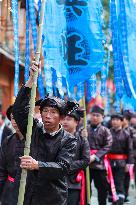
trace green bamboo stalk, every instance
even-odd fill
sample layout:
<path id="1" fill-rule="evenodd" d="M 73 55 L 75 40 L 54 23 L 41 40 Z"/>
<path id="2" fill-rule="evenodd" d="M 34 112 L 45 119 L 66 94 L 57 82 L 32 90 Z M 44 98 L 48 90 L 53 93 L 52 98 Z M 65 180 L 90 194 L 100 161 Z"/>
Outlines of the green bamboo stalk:
<path id="1" fill-rule="evenodd" d="M 89 165 L 86 169 L 86 183 L 87 197 L 87 205 L 91 205 L 91 198 L 90 183 L 90 174 Z M 87 122 L 86 111 L 85 96 L 84 94 L 83 100 L 84 114 L 84 129 L 87 129 Z"/>
<path id="2" fill-rule="evenodd" d="M 30 151 L 31 138 L 32 132 L 33 122 L 34 110 L 35 106 L 36 90 L 37 84 L 38 72 L 37 70 L 34 74 L 33 83 L 31 91 L 30 107 L 28 116 L 28 120 L 27 131 L 25 145 L 24 151 L 24 155 L 29 155 Z M 41 12 L 38 33 L 37 48 L 35 57 L 35 61 L 39 64 L 40 58 L 41 47 L 42 31 L 42 26 L 44 21 L 44 17 L 45 5 L 46 0 L 42 0 Z M 22 169 L 20 184 L 19 190 L 18 201 L 17 205 L 23 205 L 24 200 L 25 188 L 26 184 L 27 172 L 25 169 Z"/>

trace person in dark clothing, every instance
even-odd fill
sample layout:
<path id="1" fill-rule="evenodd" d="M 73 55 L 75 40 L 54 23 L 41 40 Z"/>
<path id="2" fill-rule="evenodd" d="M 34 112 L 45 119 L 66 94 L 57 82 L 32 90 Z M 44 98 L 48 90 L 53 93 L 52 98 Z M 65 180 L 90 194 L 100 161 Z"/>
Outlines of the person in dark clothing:
<path id="1" fill-rule="evenodd" d="M 1 146 L 5 138 L 10 135 L 13 134 L 12 130 L 7 126 L 5 124 L 5 120 L 6 116 L 2 113 L 0 113 L 0 146 Z"/>
<path id="2" fill-rule="evenodd" d="M 135 181 L 135 187 L 136 185 L 136 137 L 133 137 L 133 145 L 134 159 L 134 167 Z M 136 132 L 136 113 L 132 113 L 131 116 L 130 124 L 134 129 Z"/>
<path id="3" fill-rule="evenodd" d="M 122 125 L 123 117 L 120 113 L 116 113 L 111 116 L 111 126 L 112 124 L 111 133 L 113 138 L 113 142 L 112 147 L 109 154 L 108 155 L 109 160 L 110 158 L 110 163 L 112 168 L 112 172 L 114 180 L 116 191 L 118 196 L 118 200 L 117 202 L 113 202 L 113 204 L 119 205 L 123 205 L 125 198 L 124 182 L 125 176 L 125 170 L 128 170 L 131 163 L 132 165 L 133 161 L 133 143 L 132 139 L 129 135 L 128 131 L 123 129 L 122 130 Z"/>
<path id="4" fill-rule="evenodd" d="M 30 151 L 30 156 L 21 156 L 21 168 L 28 170 L 27 180 L 25 194 L 24 205 L 43 205 L 47 204 L 52 205 L 67 205 L 67 188 L 66 177 L 73 157 L 75 152 L 77 142 L 74 136 L 64 130 L 60 123 L 65 113 L 68 108 L 67 104 L 62 100 L 58 98 L 49 96 L 40 100 L 39 103 L 42 120 L 43 124 L 34 119 L 31 144 Z M 32 87 L 33 79 L 34 72 L 38 69 L 38 65 L 34 61 L 30 70 L 30 76 L 26 84 L 21 89 L 19 92 L 13 107 L 13 115 L 16 122 L 23 136 L 26 136 L 26 129 L 28 121 L 28 112 L 29 108 L 30 92 Z"/>
<path id="5" fill-rule="evenodd" d="M 130 127 L 130 122 L 132 113 L 131 112 L 126 110 L 126 111 L 123 112 L 123 129 L 127 131 L 129 133 L 129 137 L 133 139 L 131 140 L 135 140 L 136 138 L 136 131 L 131 125 Z M 128 197 L 129 193 L 129 191 L 130 177 L 129 170 L 126 170 L 124 185 L 125 191 L 125 201 L 123 202 L 127 203 L 125 202 L 129 203 L 130 202 Z"/>
<path id="6" fill-rule="evenodd" d="M 19 156 L 20 158 L 23 154 L 24 146 L 24 139 L 18 128 L 16 123 L 13 117 L 12 112 L 12 107 L 14 106 L 10 106 L 7 111 L 7 116 L 16 132 L 13 134 L 6 137 L 1 147 L 0 154 L 0 193 L 1 205 L 16 205 L 17 203 L 18 194 L 20 177 L 21 168 L 20 167 L 20 161 Z"/>
<path id="7" fill-rule="evenodd" d="M 106 205 L 106 201 L 108 192 L 109 186 L 107 179 L 107 175 L 106 170 L 104 163 L 104 159 L 105 155 L 109 152 L 112 145 L 112 137 L 110 132 L 109 129 L 101 125 L 101 124 L 103 120 L 104 112 L 103 108 L 100 107 L 96 105 L 93 106 L 95 107 L 92 107 L 90 120 L 91 124 L 89 128 L 88 129 L 88 138 L 90 146 L 91 153 L 90 156 L 90 179 L 94 181 L 94 184 L 98 192 L 98 199 L 99 205 Z"/>
<path id="8" fill-rule="evenodd" d="M 132 113 L 131 115 L 130 124 L 132 127 L 136 129 L 136 113 Z"/>
<path id="9" fill-rule="evenodd" d="M 76 137 L 77 141 L 76 153 L 72 163 L 71 163 L 69 171 L 68 180 L 68 205 L 79 205 L 80 203 L 80 194 L 83 193 L 81 190 L 84 190 L 83 199 L 85 203 L 85 188 L 83 183 L 85 179 L 84 173 L 83 170 L 89 165 L 90 159 L 90 151 L 89 144 L 87 139 L 88 138 L 80 135 L 82 134 L 78 132 L 77 128 L 81 117 L 83 117 L 83 111 L 79 109 L 75 109 L 77 110 L 70 112 L 72 113 L 67 114 L 62 123 L 65 130 L 72 134 Z M 77 179 L 80 174 L 81 176 L 81 182 L 80 180 L 78 181 Z"/>

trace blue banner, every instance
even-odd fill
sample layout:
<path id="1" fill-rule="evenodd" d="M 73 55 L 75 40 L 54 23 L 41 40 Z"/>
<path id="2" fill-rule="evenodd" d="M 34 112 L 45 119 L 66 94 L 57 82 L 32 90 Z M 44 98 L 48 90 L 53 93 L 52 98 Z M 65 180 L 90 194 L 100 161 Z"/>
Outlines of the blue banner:
<path id="1" fill-rule="evenodd" d="M 14 45 L 15 61 L 15 69 L 14 84 L 14 96 L 16 97 L 18 93 L 19 85 L 19 43 L 18 28 L 18 0 L 13 0 L 11 1 L 12 5 L 12 16 L 13 20 L 14 36 Z"/>
<path id="2" fill-rule="evenodd" d="M 41 98 L 43 98 L 44 100 L 45 95 L 45 91 L 44 86 L 43 79 L 42 75 L 39 75 L 38 80 L 38 89 L 40 97 Z"/>
<path id="3" fill-rule="evenodd" d="M 45 62 L 48 62 L 49 66 L 55 69 L 56 70 L 57 80 L 56 84 L 57 88 L 59 91 L 60 96 L 63 98 L 64 92 L 63 93 L 62 80 L 62 76 L 65 76 L 65 67 L 61 58 L 60 44 L 61 34 L 66 25 L 64 15 L 63 9 L 59 8 L 55 1 L 54 0 L 50 0 L 46 5 L 44 22 L 43 31 L 43 42 L 42 47 L 44 59 Z"/>
<path id="4" fill-rule="evenodd" d="M 117 12 L 117 8 L 115 2 L 115 0 L 111 0 L 110 8 L 111 22 L 112 38 L 113 53 L 114 69 L 114 81 L 116 88 L 116 93 L 117 97 L 121 98 L 123 95 L 123 87 L 122 80 L 123 82 L 122 76 L 120 64 L 119 57 L 119 30 L 118 25 Z"/>
<path id="5" fill-rule="evenodd" d="M 106 97 L 105 110 L 105 115 L 109 115 L 110 114 L 111 104 L 111 92 L 109 88 L 107 88 L 106 91 Z"/>
<path id="6" fill-rule="evenodd" d="M 76 97 L 76 101 L 78 101 L 82 99 L 85 94 L 84 89 L 84 82 L 83 84 L 82 82 L 78 84 L 77 87 Z"/>
<path id="7" fill-rule="evenodd" d="M 37 40 L 37 30 L 36 19 L 35 8 L 34 4 L 34 0 L 30 0 L 28 1 L 29 3 L 29 13 L 30 21 L 32 32 L 32 36 L 34 48 L 34 54 L 36 52 Z"/>
<path id="8" fill-rule="evenodd" d="M 117 95 L 115 99 L 114 107 L 117 113 L 120 113 L 121 111 L 121 100 Z"/>
<path id="9" fill-rule="evenodd" d="M 133 0 L 111 0 L 111 11 L 112 23 L 112 27 L 113 37 L 115 41 L 113 43 L 113 52 L 115 53 L 114 57 L 115 79 L 116 91 L 118 92 L 117 96 L 122 97 L 123 95 L 122 93 L 123 89 L 121 83 L 123 79 L 123 85 L 125 89 L 127 96 L 131 98 L 132 95 L 135 99 L 136 97 L 136 91 L 135 93 L 136 85 L 135 72 L 136 68 L 135 63 L 136 58 L 135 56 L 136 36 L 136 30 L 135 26 L 136 18 L 135 16 L 136 12 L 136 2 Z M 117 65 L 117 61 L 119 62 Z M 115 57 L 116 54 L 116 59 Z"/>
<path id="10" fill-rule="evenodd" d="M 56 0 L 57 4 L 61 7 L 61 6 L 65 5 L 65 9 L 64 11 L 66 16 L 67 28 L 62 37 L 63 42 L 62 46 L 64 65 L 66 65 L 68 83 L 70 84 L 70 88 L 80 82 L 84 82 L 92 74 L 98 72 L 102 68 L 103 64 L 104 51 L 103 49 L 102 42 L 103 38 L 101 18 L 101 2 L 99 1 L 84 0 L 80 1 L 72 0 L 68 0 L 64 1 L 60 0 Z"/>
<path id="11" fill-rule="evenodd" d="M 39 0 L 38 3 L 38 19 L 40 23 L 40 16 L 41 6 L 42 4 L 41 0 Z"/>
<path id="12" fill-rule="evenodd" d="M 121 46 L 123 54 L 123 59 L 126 76 L 129 86 L 134 99 L 135 98 L 136 100 L 136 57 L 135 53 L 136 43 L 136 1 L 134 0 L 124 0 L 120 2 L 120 18 L 122 18 L 122 24 L 123 24 L 121 32 L 121 37 L 123 37 L 122 41 L 121 42 Z"/>
<path id="13" fill-rule="evenodd" d="M 86 97 L 87 101 L 90 101 L 92 97 L 95 98 L 96 97 L 96 93 L 97 87 L 96 89 L 97 83 L 96 75 L 94 74 L 90 77 L 91 78 L 87 80 L 86 83 L 87 87 L 86 88 Z"/>
<path id="14" fill-rule="evenodd" d="M 58 96 L 58 92 L 56 84 L 57 83 L 57 79 L 56 70 L 53 68 L 51 68 L 52 78 L 52 83 L 53 91 L 53 95 L 57 97 Z"/>
<path id="15" fill-rule="evenodd" d="M 46 85 L 46 94 L 50 94 L 48 95 L 53 96 L 53 92 L 52 77 L 52 70 L 49 64 L 48 65 L 46 61 L 44 64 L 44 77 Z"/>
<path id="16" fill-rule="evenodd" d="M 127 93 L 125 93 L 122 99 L 122 102 L 123 110 L 129 110 L 133 112 L 134 111 L 136 111 L 136 99 L 132 98 L 134 97 L 129 98 L 126 94 Z"/>
<path id="17" fill-rule="evenodd" d="M 30 0 L 26 0 L 26 40 L 25 55 L 25 83 L 27 81 L 29 77 L 29 73 L 30 61 L 30 47 L 29 32 L 29 10 L 28 1 Z"/>
<path id="18" fill-rule="evenodd" d="M 120 65 L 122 73 L 122 77 L 124 82 L 124 86 L 127 94 L 130 98 L 132 94 L 129 83 L 129 62 L 128 47 L 127 34 L 127 30 L 126 15 L 125 4 L 124 0 L 123 0 L 119 2 L 119 17 L 118 22 L 120 23 L 118 23 L 120 39 L 119 40 L 119 49 Z"/>
<path id="19" fill-rule="evenodd" d="M 83 82 L 91 76 L 91 74 L 98 72 L 102 68 L 103 64 L 103 57 L 105 53 L 103 49 L 102 42 L 104 36 L 102 32 L 101 11 L 101 0 L 96 1 L 86 0 L 79 1 L 75 0 L 50 0 L 46 5 L 45 20 L 43 34 L 43 49 L 44 59 L 48 61 L 49 65 L 55 69 L 59 82 L 62 81 L 61 77 L 65 77 L 67 79 L 69 86 L 72 92 L 74 86 L 81 82 Z M 61 87 L 58 89 L 61 90 Z"/>
<path id="20" fill-rule="evenodd" d="M 37 45 L 37 30 L 36 17 L 35 4 L 34 0 L 30 0 L 28 1 L 29 3 L 29 16 L 30 22 L 32 33 L 32 37 L 34 49 L 34 54 L 36 53 Z M 41 99 L 42 97 L 45 93 L 44 92 L 44 85 L 42 76 L 41 73 L 38 77 L 38 89 Z M 40 15 L 41 3 L 42 2 L 38 1 L 38 20 L 40 20 Z"/>

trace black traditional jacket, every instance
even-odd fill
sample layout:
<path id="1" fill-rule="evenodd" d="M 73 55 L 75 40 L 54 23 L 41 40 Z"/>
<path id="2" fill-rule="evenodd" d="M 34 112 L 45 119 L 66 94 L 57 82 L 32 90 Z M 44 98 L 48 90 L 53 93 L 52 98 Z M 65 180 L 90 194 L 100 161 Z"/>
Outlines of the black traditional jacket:
<path id="1" fill-rule="evenodd" d="M 85 170 L 85 168 L 89 165 L 90 161 L 90 150 L 88 140 L 86 137 L 82 137 L 78 132 L 74 134 L 76 135 L 75 136 L 77 140 L 77 142 L 76 153 L 72 163 L 71 163 L 69 171 L 68 180 L 68 188 L 73 189 L 81 189 L 81 185 L 80 181 L 79 183 L 76 182 L 76 178 L 78 174 L 81 170 Z"/>
<path id="2" fill-rule="evenodd" d="M 25 199 L 24 205 L 43 205 L 47 204 L 52 205 L 67 205 L 67 187 L 66 178 L 68 171 L 70 165 L 75 152 L 76 145 L 77 143 L 75 137 L 65 131 L 61 127 L 58 132 L 51 134 L 44 133 L 43 125 L 35 120 L 34 121 L 32 133 L 32 137 L 30 151 L 30 155 L 39 162 L 39 170 L 29 171 L 28 172 L 27 182 L 26 186 Z M 26 130 L 28 118 L 29 103 L 30 97 L 30 88 L 26 87 L 22 87 L 16 99 L 13 109 L 13 115 L 18 126 L 24 137 L 26 134 Z"/>
<path id="3" fill-rule="evenodd" d="M 129 127 L 125 128 L 128 132 L 133 141 L 133 148 L 134 160 L 136 163 L 136 129 L 131 126 L 127 126 Z"/>
<path id="4" fill-rule="evenodd" d="M 20 158 L 23 154 L 24 148 L 24 139 L 20 140 L 16 133 L 12 135 L 7 137 L 4 141 L 1 147 L 0 154 L 0 196 L 2 204 L 3 205 L 16 205 L 17 203 L 19 187 L 20 178 L 21 174 L 20 162 Z"/>
<path id="5" fill-rule="evenodd" d="M 127 155 L 127 159 L 117 160 L 118 159 L 114 160 L 110 160 L 111 162 L 111 166 L 114 167 L 125 167 L 127 162 L 127 164 L 132 164 L 134 163 L 133 146 L 133 140 L 131 136 L 130 138 L 130 133 L 126 130 L 122 129 L 116 130 L 112 128 L 111 127 L 111 131 L 110 129 L 113 138 L 113 142 L 110 152 L 112 154 L 120 154 Z"/>
<path id="6" fill-rule="evenodd" d="M 90 146 L 90 150 L 97 150 L 96 156 L 96 160 L 92 163 L 90 164 L 90 168 L 93 169 L 105 170 L 104 160 L 104 156 L 110 151 L 112 144 L 112 136 L 109 129 L 100 124 L 95 128 L 90 126 L 89 128 L 88 126 L 88 138 Z"/>

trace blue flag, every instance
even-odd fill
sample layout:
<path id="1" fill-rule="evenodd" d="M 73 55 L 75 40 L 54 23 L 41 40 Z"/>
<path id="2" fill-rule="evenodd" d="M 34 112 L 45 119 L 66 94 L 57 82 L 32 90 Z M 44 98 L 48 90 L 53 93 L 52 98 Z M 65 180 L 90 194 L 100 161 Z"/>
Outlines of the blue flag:
<path id="1" fill-rule="evenodd" d="M 60 87 L 59 90 L 61 90 L 61 85 L 62 77 L 65 77 L 67 80 L 72 93 L 73 87 L 81 82 L 83 82 L 91 76 L 91 74 L 98 72 L 102 68 L 103 64 L 103 60 L 104 52 L 102 44 L 103 36 L 102 30 L 101 13 L 101 0 L 94 1 L 88 0 L 83 0 L 79 1 L 75 0 L 51 0 L 46 4 L 45 19 L 43 33 L 43 49 L 44 59 L 47 60 L 51 67 L 52 67 L 56 70 L 57 78 L 58 78 Z"/>
<path id="2" fill-rule="evenodd" d="M 25 83 L 27 81 L 29 77 L 29 73 L 30 61 L 30 47 L 29 32 L 29 27 L 30 29 L 29 24 L 29 8 L 28 1 L 30 0 L 26 0 L 26 40 L 25 55 Z"/>
<path id="3" fill-rule="evenodd" d="M 129 98 L 126 94 L 127 93 L 125 93 L 122 99 L 122 102 L 123 110 L 129 110 L 133 112 L 136 111 L 136 99 L 132 98 L 134 97 Z"/>
<path id="4" fill-rule="evenodd" d="M 19 43 L 18 28 L 18 0 L 13 0 L 11 1 L 12 5 L 12 16 L 13 20 L 14 34 L 14 45 L 15 61 L 15 69 L 14 84 L 14 96 L 16 97 L 18 93 L 19 85 Z"/>
<path id="5" fill-rule="evenodd" d="M 52 70 L 50 66 L 50 65 L 45 62 L 44 65 L 44 77 L 46 85 L 46 93 L 50 95 L 51 97 L 53 95 L 53 91 L 52 80 Z"/>
<path id="6" fill-rule="evenodd" d="M 66 25 L 63 9 L 59 7 L 55 0 L 51 0 L 46 4 L 45 15 L 43 30 L 43 45 L 42 47 L 44 59 L 45 62 L 48 62 L 49 65 L 56 70 L 57 80 L 56 85 L 59 91 L 61 97 L 63 98 L 64 92 L 63 93 L 62 80 L 62 76 L 65 76 L 65 67 L 62 60 L 60 48 L 61 40 L 61 35 Z"/>
<path id="7" fill-rule="evenodd" d="M 63 43 L 63 55 L 64 65 L 66 65 L 67 75 L 68 82 L 71 87 L 78 84 L 79 82 L 83 82 L 88 79 L 91 74 L 96 73 L 102 68 L 104 52 L 102 44 L 103 36 L 102 30 L 101 15 L 101 1 L 81 0 L 82 1 L 70 0 L 63 1 L 61 0 L 56 0 L 57 4 L 61 6 L 65 5 L 65 11 L 67 27 L 66 32 L 62 35 Z"/>
<path id="8" fill-rule="evenodd" d="M 82 99 L 85 93 L 84 92 L 84 82 L 83 84 L 82 82 L 78 84 L 77 87 L 76 97 L 76 101 L 78 101 Z"/>
<path id="9" fill-rule="evenodd" d="M 123 97 L 123 92 L 122 94 L 123 89 L 121 83 L 123 80 L 123 85 L 125 89 L 127 96 L 131 98 L 132 95 L 135 99 L 136 97 L 136 91 L 135 93 L 136 85 L 135 72 L 136 68 L 135 63 L 136 58 L 135 56 L 136 36 L 136 28 L 135 24 L 136 20 L 136 2 L 133 0 L 111 0 L 111 8 L 112 24 L 112 31 L 114 30 L 113 34 L 113 38 L 117 40 L 113 42 L 113 48 L 114 52 L 115 50 L 118 52 L 114 53 L 114 68 L 116 69 L 115 76 L 115 84 L 117 89 L 116 90 L 118 94 L 118 96 Z M 118 59 L 118 64 L 117 62 Z"/>
<path id="10" fill-rule="evenodd" d="M 95 81 L 97 81 L 96 76 L 94 73 L 90 78 L 90 80 L 89 78 L 86 82 L 87 87 L 86 96 L 87 101 L 90 101 L 93 96 L 95 99 L 96 95 L 96 86 L 97 82 Z"/>
<path id="11" fill-rule="evenodd" d="M 126 21 L 123 23 L 126 23 L 126 30 L 123 30 L 122 35 L 123 37 L 123 35 L 127 38 L 127 42 L 125 41 L 122 41 L 121 44 L 123 51 L 123 59 L 125 67 L 125 70 L 126 74 L 130 89 L 134 98 L 136 99 L 136 57 L 135 53 L 136 43 L 136 1 L 132 0 L 124 0 L 122 1 L 121 2 L 121 8 L 123 8 L 125 16 L 126 17 L 124 17 Z M 127 46 L 124 45 L 127 43 L 127 45 Z M 121 14 L 121 11 L 120 12 Z"/>
<path id="12" fill-rule="evenodd" d="M 110 8 L 111 22 L 112 38 L 113 55 L 114 69 L 114 81 L 116 88 L 116 94 L 117 98 L 121 98 L 123 95 L 123 86 L 122 82 L 123 80 L 121 70 L 119 56 L 120 55 L 119 50 L 119 30 L 118 23 L 117 10 L 117 6 L 115 2 L 115 0 L 111 0 Z"/>

